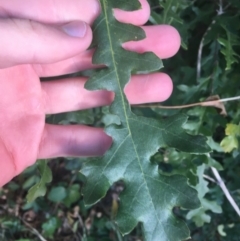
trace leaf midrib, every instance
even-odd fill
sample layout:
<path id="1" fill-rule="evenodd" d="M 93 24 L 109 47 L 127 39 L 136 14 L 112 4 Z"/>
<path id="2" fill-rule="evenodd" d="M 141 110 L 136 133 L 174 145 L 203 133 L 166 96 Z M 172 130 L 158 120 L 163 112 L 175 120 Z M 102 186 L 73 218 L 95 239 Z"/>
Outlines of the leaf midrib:
<path id="1" fill-rule="evenodd" d="M 116 77 L 118 82 L 118 86 L 120 91 L 121 97 L 122 102 L 125 116 L 126 123 L 128 128 L 129 134 L 131 136 L 131 140 L 137 157 L 138 163 L 140 167 L 142 176 L 144 180 L 145 184 L 147 188 L 148 194 L 150 198 L 152 205 L 153 206 L 155 211 L 157 210 L 156 209 L 151 196 L 150 193 L 147 182 L 145 178 L 145 177 L 140 160 L 140 159 L 137 152 L 134 141 L 133 140 L 131 131 L 127 114 L 126 109 L 123 93 L 122 89 L 121 88 L 119 75 L 116 66 L 116 61 L 114 56 L 112 36 L 111 33 L 109 26 L 110 26 L 108 16 L 106 9 L 106 1 L 104 0 L 103 3 L 104 12 L 106 21 L 106 24 L 108 36 L 111 52 L 112 60 L 114 68 L 115 74 L 116 72 Z M 164 228 L 156 213 L 157 213 L 156 211 L 155 213 L 156 218 L 161 225 L 162 226 L 162 230 L 165 232 Z"/>

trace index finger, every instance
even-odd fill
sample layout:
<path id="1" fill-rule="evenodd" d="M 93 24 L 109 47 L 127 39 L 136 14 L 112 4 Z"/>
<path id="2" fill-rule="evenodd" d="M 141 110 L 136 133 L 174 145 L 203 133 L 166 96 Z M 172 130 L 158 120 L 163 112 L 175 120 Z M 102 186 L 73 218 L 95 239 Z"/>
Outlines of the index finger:
<path id="1" fill-rule="evenodd" d="M 7 18 L 11 17 L 29 19 L 43 23 L 55 24 L 58 23 L 60 24 L 72 21 L 83 21 L 91 25 L 100 12 L 100 4 L 98 0 L 50 0 L 37 0 L 33 1 L 25 0 L 18 1 L 20 0 L 0 0 L 0 18 Z"/>

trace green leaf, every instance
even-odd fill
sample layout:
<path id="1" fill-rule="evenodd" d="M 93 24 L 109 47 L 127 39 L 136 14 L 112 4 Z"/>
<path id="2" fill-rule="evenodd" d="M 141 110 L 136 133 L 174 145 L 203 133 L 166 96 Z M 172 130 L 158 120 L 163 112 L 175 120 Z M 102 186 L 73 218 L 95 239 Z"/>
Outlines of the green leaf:
<path id="1" fill-rule="evenodd" d="M 66 206 L 69 207 L 75 202 L 79 200 L 81 196 L 80 193 L 80 185 L 76 184 L 72 185 L 67 189 L 67 195 L 63 201 Z"/>
<path id="2" fill-rule="evenodd" d="M 28 202 L 32 202 L 38 197 L 44 196 L 46 193 L 46 184 L 51 182 L 52 180 L 52 173 L 50 168 L 49 168 L 46 160 L 40 160 L 36 163 L 38 163 L 38 169 L 40 173 L 41 177 L 40 181 L 30 188 L 26 197 Z"/>
<path id="3" fill-rule="evenodd" d="M 60 223 L 61 224 L 59 219 L 55 217 L 51 217 L 51 218 L 46 221 L 48 222 L 44 222 L 42 225 L 43 232 L 45 236 L 49 238 L 53 238 L 53 235 L 57 229 L 58 228 L 60 227 Z"/>
<path id="4" fill-rule="evenodd" d="M 229 123 L 226 128 L 225 130 L 225 134 L 228 135 L 221 141 L 220 145 L 226 153 L 227 152 L 231 152 L 235 149 L 238 149 L 239 144 L 238 141 L 237 136 L 240 136 L 240 125 L 233 124 Z"/>
<path id="5" fill-rule="evenodd" d="M 204 198 L 205 196 L 209 191 L 208 187 L 208 182 L 204 180 L 204 177 L 203 177 L 206 166 L 205 163 L 197 168 L 197 175 L 199 179 L 199 183 L 195 187 L 198 192 L 198 196 L 200 200 L 202 206 L 197 209 L 189 211 L 187 215 L 187 219 L 192 219 L 195 223 L 197 227 L 203 226 L 205 222 L 206 223 L 210 223 L 211 219 L 211 216 L 205 212 L 210 211 L 216 213 L 221 213 L 222 211 L 221 206 L 220 206 L 215 202 L 217 201 L 211 201 Z"/>
<path id="6" fill-rule="evenodd" d="M 145 36 L 144 32 L 138 27 L 116 21 L 112 13 L 112 8 L 121 7 L 128 10 L 133 6 L 138 7 L 138 1 L 126 1 L 102 0 L 102 13 L 96 21 L 94 27 L 94 41 L 97 46 L 93 59 L 93 64 L 103 64 L 107 67 L 98 71 L 86 84 L 86 88 L 90 90 L 104 89 L 115 92 L 115 99 L 110 108 L 111 114 L 119 116 L 119 125 L 115 124 L 109 125 L 104 131 L 113 138 L 113 145 L 100 161 L 95 159 L 87 162 L 81 171 L 85 175 L 87 180 L 83 189 L 84 200 L 87 205 L 94 204 L 105 196 L 110 186 L 116 181 L 123 180 L 126 186 L 120 197 L 120 206 L 116 218 L 116 222 L 122 234 L 128 234 L 140 221 L 142 224 L 145 240 L 150 241 L 179 241 L 189 237 L 188 229 L 183 221 L 174 217 L 172 209 L 176 206 L 181 206 L 187 209 L 197 208 L 199 204 L 195 190 L 188 186 L 186 177 L 179 175 L 169 177 L 159 174 L 157 165 L 150 162 L 150 157 L 161 147 L 170 146 L 186 152 L 197 153 L 207 153 L 210 149 L 206 144 L 206 138 L 201 136 L 192 136 L 185 133 L 181 127 L 187 120 L 187 116 L 179 115 L 166 119 L 151 119 L 134 115 L 124 93 L 124 88 L 133 73 L 140 72 L 151 72 L 162 68 L 162 62 L 152 53 L 139 54 L 126 51 L 121 47 L 122 43 L 131 40 L 142 40 Z"/>
<path id="7" fill-rule="evenodd" d="M 227 123 L 227 126 L 225 130 L 225 134 L 228 135 L 233 135 L 240 136 L 240 125 L 233 124 L 229 123 L 228 125 Z"/>
<path id="8" fill-rule="evenodd" d="M 227 38 L 218 37 L 218 42 L 224 47 L 221 49 L 221 53 L 225 56 L 227 64 L 226 69 L 227 70 L 231 70 L 231 68 L 234 63 L 238 63 L 238 61 L 237 57 L 240 57 L 234 50 L 233 47 L 235 45 L 239 45 L 239 38 L 233 34 L 231 33 L 226 29 L 226 32 Z"/>
<path id="9" fill-rule="evenodd" d="M 226 137 L 222 140 L 220 144 L 223 149 L 226 153 L 232 152 L 236 147 L 237 150 L 238 146 L 238 139 L 234 136 L 228 136 Z"/>
<path id="10" fill-rule="evenodd" d="M 36 182 L 39 182 L 39 178 L 34 175 L 32 176 L 31 176 L 23 183 L 22 188 L 26 190 L 33 186 Z"/>
<path id="11" fill-rule="evenodd" d="M 53 202 L 60 202 L 67 197 L 67 193 L 66 188 L 65 188 L 61 186 L 57 187 L 53 187 L 50 191 L 48 195 L 48 199 Z"/>
<path id="12" fill-rule="evenodd" d="M 162 20 L 161 21 L 162 24 L 170 24 L 175 21 L 180 23 L 183 24 L 183 20 L 180 18 L 178 14 L 177 14 L 179 10 L 183 10 L 184 9 L 191 4 L 191 2 L 186 0 L 177 0 L 179 1 L 172 0 L 169 0 L 165 1 L 159 1 L 160 6 L 162 7 L 164 11 L 163 12 L 161 15 L 154 13 L 151 15 L 157 17 Z"/>
<path id="13" fill-rule="evenodd" d="M 151 13 L 150 21 L 154 24 L 167 24 L 172 25 L 177 28 L 180 33 L 182 41 L 181 40 L 181 44 L 184 49 L 187 49 L 187 40 L 186 36 L 189 35 L 186 33 L 188 32 L 183 30 L 182 25 L 186 25 L 180 15 L 180 12 L 187 8 L 190 5 L 192 5 L 192 2 L 187 0 L 180 0 L 176 1 L 174 0 L 170 0 L 164 1 L 160 0 L 159 3 L 159 7 L 161 10 L 161 14 L 154 12 Z"/>

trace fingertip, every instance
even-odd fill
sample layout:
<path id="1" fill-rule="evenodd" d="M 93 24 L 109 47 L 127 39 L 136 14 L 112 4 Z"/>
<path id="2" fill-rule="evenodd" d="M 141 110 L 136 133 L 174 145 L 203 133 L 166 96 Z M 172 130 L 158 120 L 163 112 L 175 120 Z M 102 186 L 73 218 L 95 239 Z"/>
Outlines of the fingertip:
<path id="1" fill-rule="evenodd" d="M 90 46 L 92 39 L 92 31 L 89 25 L 81 21 L 76 21 L 70 22 L 62 26 L 55 26 L 43 24 L 31 20 L 23 19 L 1 19 L 0 24 L 0 37 L 1 35 L 0 44 L 4 47 L 0 56 L 0 68 L 4 68 L 21 64 L 46 64 L 58 62 L 72 57 L 85 50 Z"/>
<path id="2" fill-rule="evenodd" d="M 157 25 L 155 26 L 144 26 L 140 27 L 145 31 L 146 35 L 146 38 L 142 40 L 138 41 L 130 41 L 123 44 L 122 45 L 125 49 L 129 51 L 133 51 L 138 53 L 151 52 L 155 53 L 159 58 L 164 59 L 169 58 L 175 55 L 178 51 L 180 47 L 181 42 L 181 38 L 180 35 L 177 30 L 173 27 L 169 25 Z"/>
<path id="3" fill-rule="evenodd" d="M 138 26 L 144 25 L 148 20 L 150 16 L 150 7 L 147 1 L 145 0 L 139 0 L 139 1 L 141 4 L 141 9 L 134 11 L 126 11 L 119 9 L 115 9 L 113 10 L 115 18 L 120 22 L 124 23 L 131 24 Z"/>
<path id="4" fill-rule="evenodd" d="M 181 44 L 181 37 L 177 29 L 170 25 L 161 25 L 161 29 L 159 29 L 159 35 L 161 31 L 166 34 L 161 34 L 162 42 L 161 40 L 162 46 L 160 47 L 159 45 L 158 55 L 162 55 L 162 58 L 168 58 L 172 57 L 179 51 Z M 166 45 L 165 47 L 163 43 L 167 44 Z M 171 48 L 168 48 L 168 46 L 171 46 Z M 161 53 L 163 54 L 160 54 Z"/>
<path id="5" fill-rule="evenodd" d="M 99 152 L 98 152 L 100 156 L 103 156 L 110 148 L 111 147 L 113 142 L 112 137 L 111 137 L 105 133 L 103 129 L 102 130 L 103 133 L 101 139 L 102 140 L 101 145 L 100 149 L 99 147 Z"/>
<path id="6" fill-rule="evenodd" d="M 126 86 L 124 90 L 125 93 L 130 104 L 142 104 L 147 103 L 162 102 L 166 100 L 171 96 L 173 89 L 173 83 L 171 79 L 167 74 L 163 73 L 152 73 L 154 74 L 140 75 L 134 75 Z"/>
<path id="7" fill-rule="evenodd" d="M 91 157 L 100 156 L 104 155 L 107 150 L 111 147 L 112 143 L 112 138 L 106 134 L 102 128 L 97 128 L 88 126 L 80 125 L 54 125 L 46 124 L 41 142 L 39 146 L 38 159 L 42 159 L 60 157 Z"/>
<path id="8" fill-rule="evenodd" d="M 91 25 L 94 21 L 99 15 L 101 11 L 101 5 L 99 0 L 75 0 L 71 1 L 65 0 L 57 0 L 51 1 L 47 0 L 35 1 L 31 1 L 25 0 L 21 1 L 11 0 L 13 1 L 8 1 L 0 0 L 0 18 L 8 18 L 12 16 L 22 19 L 27 19 L 47 24 L 56 24 L 79 20 L 83 21 Z"/>
<path id="9" fill-rule="evenodd" d="M 62 37 L 59 41 L 59 42 L 64 44 L 63 47 L 65 47 L 67 51 L 65 51 L 65 54 L 68 54 L 67 50 L 71 52 L 70 56 L 62 59 L 57 60 L 59 61 L 72 57 L 79 53 L 81 53 L 86 50 L 87 50 L 89 46 L 90 46 L 92 41 L 93 35 L 91 27 L 87 23 L 80 21 L 74 21 L 65 25 L 60 28 L 67 38 Z M 67 48 L 64 46 L 67 45 Z"/>
<path id="10" fill-rule="evenodd" d="M 168 75 L 164 73 L 157 73 L 156 75 L 156 79 L 158 78 L 162 80 L 158 82 L 159 86 L 161 99 L 159 102 L 162 102 L 168 100 L 171 95 L 173 91 L 173 82 L 169 75 Z"/>
<path id="11" fill-rule="evenodd" d="M 89 22 L 89 24 L 92 24 L 96 18 L 100 15 L 101 11 L 101 5 L 99 0 L 91 0 L 93 1 L 92 5 L 93 3 L 93 7 L 90 9 L 93 9 L 92 12 L 93 10 L 93 14 L 92 15 L 88 14 L 88 16 L 92 16 L 92 18 Z M 86 2 L 90 2 L 88 1 L 84 1 L 84 3 Z M 87 13 L 89 13 L 88 11 Z"/>
<path id="12" fill-rule="evenodd" d="M 87 31 L 87 24 L 85 22 L 81 21 L 73 21 L 75 22 L 71 22 L 63 25 L 61 28 L 68 36 L 73 37 L 77 37 L 81 38 L 85 36 Z"/>
<path id="13" fill-rule="evenodd" d="M 148 26 L 150 27 L 144 26 L 142 27 L 146 33 L 147 37 L 146 39 L 146 43 L 150 50 L 154 52 L 158 57 L 164 59 L 169 58 L 175 55 L 178 51 L 180 47 L 181 43 L 181 38 L 179 32 L 173 27 L 169 25 L 159 25 L 155 26 Z"/>

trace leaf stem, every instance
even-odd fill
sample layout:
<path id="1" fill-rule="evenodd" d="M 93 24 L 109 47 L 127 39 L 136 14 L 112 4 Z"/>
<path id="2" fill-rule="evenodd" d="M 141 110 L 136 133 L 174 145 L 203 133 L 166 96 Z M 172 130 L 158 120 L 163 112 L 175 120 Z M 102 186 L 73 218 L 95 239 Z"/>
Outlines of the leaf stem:
<path id="1" fill-rule="evenodd" d="M 203 174 L 203 177 L 208 180 L 214 183 L 217 183 L 214 179 L 207 175 Z"/>
<path id="2" fill-rule="evenodd" d="M 216 168 L 212 167 L 211 168 L 211 169 L 216 179 L 218 184 L 224 193 L 229 202 L 234 209 L 238 215 L 239 217 L 240 215 L 240 210 L 238 206 L 233 198 L 230 193 L 222 179 L 219 173 Z"/>
<path id="3" fill-rule="evenodd" d="M 201 77 L 201 68 L 202 56 L 202 52 L 204 45 L 204 41 L 208 32 L 210 31 L 212 27 L 216 22 L 216 21 L 214 18 L 205 32 L 201 40 L 198 51 L 197 66 L 197 80 L 198 82 Z M 223 9 L 223 5 L 222 0 L 219 0 L 219 9 L 217 11 L 217 16 L 219 16 L 223 14 L 224 13 Z"/>
<path id="4" fill-rule="evenodd" d="M 238 100 L 240 99 L 240 96 L 235 96 L 237 97 L 233 97 L 221 99 L 218 101 L 223 102 L 227 102 L 231 101 Z"/>
<path id="5" fill-rule="evenodd" d="M 198 82 L 201 77 L 201 68 L 202 56 L 202 52 L 204 44 L 204 42 L 205 38 L 207 34 L 211 29 L 213 24 L 214 25 L 216 21 L 215 19 L 213 20 L 212 21 L 204 34 L 201 40 L 198 51 L 197 64 L 197 80 Z"/>
<path id="6" fill-rule="evenodd" d="M 164 109 L 180 109 L 193 107 L 198 106 L 216 106 L 217 103 L 221 103 L 233 101 L 240 100 L 240 96 L 235 96 L 237 97 L 231 97 L 222 99 L 218 99 L 209 101 L 205 101 L 201 102 L 193 103 L 185 105 L 173 106 L 164 106 L 160 104 L 153 104 L 133 105 L 134 107 L 138 107 L 143 108 L 148 107 Z"/>

